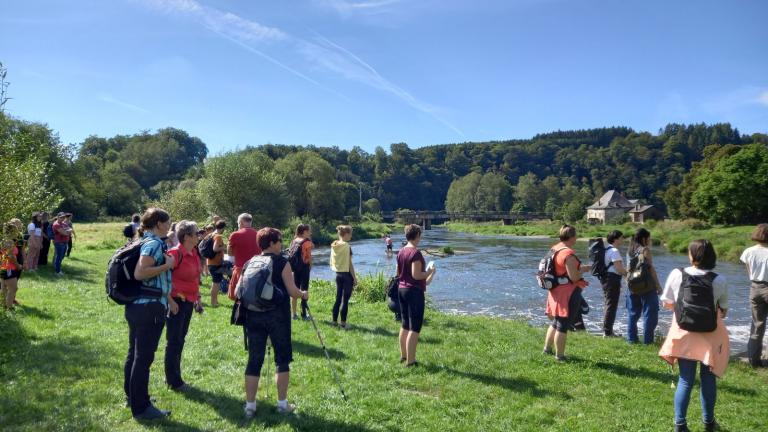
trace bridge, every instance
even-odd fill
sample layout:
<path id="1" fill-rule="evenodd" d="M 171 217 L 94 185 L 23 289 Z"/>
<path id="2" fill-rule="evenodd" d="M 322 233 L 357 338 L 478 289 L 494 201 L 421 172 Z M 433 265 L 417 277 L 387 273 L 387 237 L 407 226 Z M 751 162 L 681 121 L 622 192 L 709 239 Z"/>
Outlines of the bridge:
<path id="1" fill-rule="evenodd" d="M 546 213 L 518 212 L 483 212 L 479 211 L 465 212 L 431 211 L 397 211 L 393 212 L 382 212 L 382 216 L 385 222 L 392 222 L 396 221 L 407 224 L 419 224 L 426 230 L 430 230 L 433 223 L 451 220 L 460 220 L 481 222 L 496 221 L 500 221 L 505 225 L 511 225 L 518 221 L 541 220 L 552 220 L 552 214 Z"/>

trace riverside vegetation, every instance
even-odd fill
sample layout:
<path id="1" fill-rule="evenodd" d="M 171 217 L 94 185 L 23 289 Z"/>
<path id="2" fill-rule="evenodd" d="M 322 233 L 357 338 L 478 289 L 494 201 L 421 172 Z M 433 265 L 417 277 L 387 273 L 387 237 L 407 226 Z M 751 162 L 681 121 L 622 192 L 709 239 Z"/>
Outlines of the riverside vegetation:
<path id="1" fill-rule="evenodd" d="M 383 302 L 383 275 L 365 278 L 352 298 L 351 331 L 338 331 L 327 325 L 335 289 L 329 281 L 313 280 L 311 305 L 350 400 L 342 401 L 310 322 L 293 322 L 294 348 L 290 394 L 301 410 L 293 417 L 276 415 L 274 379 L 270 379 L 272 387 L 259 389 L 257 416 L 250 422 L 243 419 L 241 381 L 247 355 L 242 346 L 242 329 L 229 325 L 230 302 L 193 317 L 182 364 L 185 376 L 194 389 L 183 395 L 165 389 L 161 361 L 154 361 L 149 393 L 174 413 L 169 419 L 146 425 L 134 422 L 123 401 L 122 369 L 127 343 L 127 332 L 122 307 L 107 303 L 102 282 L 106 263 L 115 248 L 121 245 L 120 224 L 81 224 L 72 257 L 65 262 L 65 278 L 54 278 L 49 268 L 22 277 L 18 297 L 22 304 L 15 313 L 0 314 L 0 423 L 5 431 L 65 430 L 69 431 L 202 430 L 431 431 L 501 430 L 508 431 L 656 431 L 671 429 L 672 397 L 670 370 L 657 356 L 658 346 L 627 345 L 623 340 L 606 340 L 583 334 L 570 335 L 571 361 L 563 365 L 540 353 L 544 330 L 518 321 L 483 317 L 455 316 L 428 309 L 417 370 L 398 365 L 397 324 Z M 764 396 L 768 390 L 768 372 L 733 363 L 718 387 L 717 419 L 727 431 L 761 430 L 765 426 Z M 700 417 L 700 406 L 693 401 L 688 417 Z M 162 359 L 165 341 L 163 337 L 156 357 Z"/>

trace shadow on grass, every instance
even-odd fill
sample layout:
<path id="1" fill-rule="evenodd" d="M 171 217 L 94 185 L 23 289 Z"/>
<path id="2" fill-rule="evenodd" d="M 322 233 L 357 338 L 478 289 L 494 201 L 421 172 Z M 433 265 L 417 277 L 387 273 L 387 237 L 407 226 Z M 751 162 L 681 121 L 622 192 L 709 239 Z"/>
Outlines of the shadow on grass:
<path id="1" fill-rule="evenodd" d="M 381 327 L 375 327 L 371 328 L 362 326 L 354 325 L 350 325 L 350 331 L 354 332 L 363 333 L 387 337 L 397 337 L 399 334 L 388 329 Z"/>
<path id="2" fill-rule="evenodd" d="M 510 391 L 521 393 L 527 393 L 537 398 L 552 397 L 556 397 L 563 400 L 573 400 L 572 396 L 563 392 L 553 392 L 539 387 L 538 383 L 530 379 L 517 377 L 492 376 L 474 372 L 463 371 L 447 367 L 441 367 L 429 364 L 420 364 L 420 368 L 431 373 L 448 373 L 455 376 L 474 380 L 486 385 L 495 386 Z"/>
<path id="3" fill-rule="evenodd" d="M 305 343 L 300 341 L 294 340 L 292 342 L 293 351 L 302 355 L 313 357 L 324 358 L 325 356 L 323 350 L 318 341 L 316 344 Z M 333 348 L 326 347 L 329 354 L 332 359 L 341 360 L 346 359 L 346 354 L 343 352 Z"/>
<path id="4" fill-rule="evenodd" d="M 249 427 L 253 425 L 259 425 L 265 428 L 272 428 L 286 423 L 293 429 L 299 431 L 333 431 L 346 432 L 361 431 L 366 432 L 372 430 L 362 425 L 329 420 L 302 412 L 300 407 L 295 415 L 284 415 L 277 413 L 275 404 L 259 400 L 256 416 L 252 420 L 245 419 L 243 411 L 244 401 L 230 396 L 218 394 L 202 389 L 192 387 L 184 396 L 196 402 L 208 405 L 216 411 L 218 415 L 232 424 L 242 427 Z"/>
<path id="5" fill-rule="evenodd" d="M 47 312 L 43 310 L 29 305 L 22 304 L 16 308 L 16 313 L 17 315 L 34 317 L 46 320 L 51 320 L 55 317 Z"/>
<path id="6" fill-rule="evenodd" d="M 628 367 L 616 364 L 612 364 L 604 362 L 595 362 L 591 364 L 599 368 L 614 373 L 614 374 L 632 378 L 647 378 L 658 381 L 665 384 L 672 382 L 677 383 L 678 377 L 678 373 L 665 373 L 654 371 L 641 367 Z M 758 396 L 755 390 L 736 387 L 720 382 L 717 386 L 719 390 L 744 396 Z M 586 365 L 590 362 L 583 361 Z"/>

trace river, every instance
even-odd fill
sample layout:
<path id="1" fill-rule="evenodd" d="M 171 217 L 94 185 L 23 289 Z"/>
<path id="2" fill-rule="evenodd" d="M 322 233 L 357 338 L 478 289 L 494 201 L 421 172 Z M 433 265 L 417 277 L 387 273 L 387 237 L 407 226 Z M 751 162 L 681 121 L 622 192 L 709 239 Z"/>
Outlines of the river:
<path id="1" fill-rule="evenodd" d="M 478 315 L 523 319 L 534 325 L 545 325 L 548 321 L 544 313 L 546 293 L 536 285 L 534 274 L 539 261 L 553 243 L 552 239 L 524 237 L 478 235 L 452 232 L 439 228 L 425 232 L 420 247 L 432 249 L 450 246 L 456 250 L 457 254 L 443 258 L 426 255 L 427 260 L 434 260 L 438 270 L 434 280 L 427 290 L 436 308 L 448 313 Z M 749 282 L 743 265 L 727 262 L 718 262 L 715 272 L 725 277 L 729 287 L 729 312 L 725 322 L 731 336 L 731 353 L 745 352 L 751 320 L 749 301 Z M 394 274 L 395 259 L 386 257 L 383 240 L 363 240 L 352 243 L 356 271 L 361 274 L 384 271 L 387 276 Z M 599 282 L 590 275 L 587 278 L 591 284 L 583 293 L 592 310 L 584 317 L 588 332 L 602 334 L 603 296 Z M 662 284 L 671 270 L 689 265 L 686 255 L 669 253 L 661 246 L 653 247 L 654 261 Z M 316 249 L 312 278 L 334 279 L 329 264 L 330 249 L 325 247 Z M 624 335 L 626 331 L 627 312 L 625 305 L 627 289 L 623 288 L 616 320 L 615 332 Z M 657 334 L 665 335 L 673 315 L 671 311 L 661 308 Z M 584 262 L 588 262 L 586 242 L 580 242 L 575 246 L 577 253 Z M 396 249 L 405 237 L 395 235 L 393 239 Z M 624 245 L 622 255 L 627 252 Z"/>

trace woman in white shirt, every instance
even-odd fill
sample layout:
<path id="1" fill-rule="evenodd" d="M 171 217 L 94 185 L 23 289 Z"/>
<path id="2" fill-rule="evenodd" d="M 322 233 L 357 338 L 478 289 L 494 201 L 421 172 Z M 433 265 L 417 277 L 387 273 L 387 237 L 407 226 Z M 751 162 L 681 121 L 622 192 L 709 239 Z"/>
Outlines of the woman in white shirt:
<path id="1" fill-rule="evenodd" d="M 42 223 L 38 212 L 33 213 L 31 221 L 27 228 L 28 234 L 28 250 L 24 264 L 25 264 L 25 269 L 29 271 L 37 271 L 39 257 L 43 242 Z"/>
<path id="2" fill-rule="evenodd" d="M 707 240 L 695 240 L 689 244 L 689 259 L 692 265 L 683 269 L 673 269 L 667 279 L 661 299 L 665 308 L 674 310 L 675 316 L 659 355 L 671 364 L 678 362 L 680 375 L 674 398 L 674 423 L 676 432 L 689 432 L 686 416 L 697 368 L 700 363 L 700 395 L 702 410 L 702 418 L 706 432 L 717 430 L 718 426 L 714 416 L 717 388 L 716 377 L 722 377 L 728 364 L 729 341 L 727 331 L 721 319 L 725 317 L 728 307 L 727 285 L 724 277 L 712 272 L 716 264 L 716 254 L 712 243 Z M 689 303 L 678 302 L 681 289 L 685 286 L 693 292 L 701 293 L 711 290 L 713 304 L 709 304 L 709 309 L 702 309 L 700 303 L 689 307 Z"/>
<path id="3" fill-rule="evenodd" d="M 768 224 L 763 223 L 756 226 L 750 239 L 758 244 L 746 249 L 742 254 L 740 259 L 746 266 L 751 284 L 750 295 L 752 322 L 748 347 L 748 355 L 750 363 L 754 368 L 763 366 L 762 356 L 763 342 L 766 326 L 766 318 L 768 318 Z"/>

